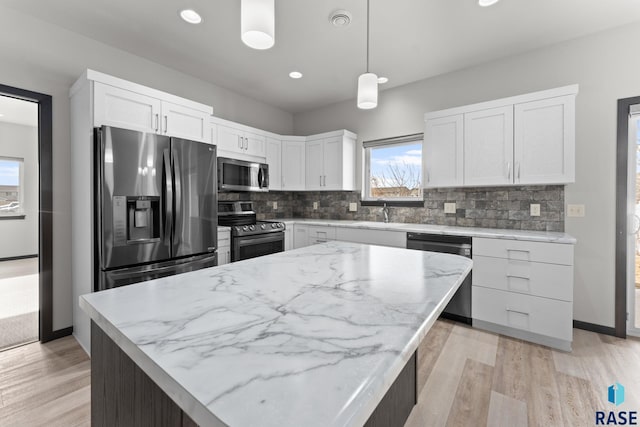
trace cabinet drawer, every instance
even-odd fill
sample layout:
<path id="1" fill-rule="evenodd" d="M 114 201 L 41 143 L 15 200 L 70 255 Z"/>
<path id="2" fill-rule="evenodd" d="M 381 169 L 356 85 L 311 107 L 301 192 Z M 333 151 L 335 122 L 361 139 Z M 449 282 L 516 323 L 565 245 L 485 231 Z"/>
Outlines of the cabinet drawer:
<path id="1" fill-rule="evenodd" d="M 556 338 L 572 342 L 572 303 L 528 295 L 475 286 L 472 286 L 472 318 L 516 329 Z"/>
<path id="2" fill-rule="evenodd" d="M 346 228 L 338 227 L 336 233 L 336 240 L 350 242 L 405 248 L 406 246 L 406 232 L 382 230 L 360 229 Z"/>
<path id="3" fill-rule="evenodd" d="M 472 285 L 550 298 L 567 301 L 573 301 L 573 266 L 541 263 L 500 258 L 487 257 L 474 254 L 473 263 Z"/>
<path id="4" fill-rule="evenodd" d="M 478 255 L 516 260 L 550 263 L 554 264 L 573 265 L 573 245 L 569 244 L 524 241 L 503 239 L 477 238 L 473 238 L 473 254 Z"/>
<path id="5" fill-rule="evenodd" d="M 309 226 L 308 231 L 309 241 L 311 242 L 318 243 L 336 239 L 336 228 L 328 226 Z"/>

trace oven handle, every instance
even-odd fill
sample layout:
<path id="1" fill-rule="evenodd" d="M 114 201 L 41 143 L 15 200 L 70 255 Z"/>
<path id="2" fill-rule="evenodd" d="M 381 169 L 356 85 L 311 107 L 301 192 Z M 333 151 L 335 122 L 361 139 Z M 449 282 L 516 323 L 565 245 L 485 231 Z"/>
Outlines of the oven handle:
<path id="1" fill-rule="evenodd" d="M 258 238 L 249 236 L 247 237 L 241 237 L 237 238 L 237 242 L 238 246 L 245 246 L 248 244 L 254 245 L 255 244 L 260 244 L 274 242 L 283 240 L 284 236 L 282 232 L 272 233 L 274 235 L 263 237 Z"/>

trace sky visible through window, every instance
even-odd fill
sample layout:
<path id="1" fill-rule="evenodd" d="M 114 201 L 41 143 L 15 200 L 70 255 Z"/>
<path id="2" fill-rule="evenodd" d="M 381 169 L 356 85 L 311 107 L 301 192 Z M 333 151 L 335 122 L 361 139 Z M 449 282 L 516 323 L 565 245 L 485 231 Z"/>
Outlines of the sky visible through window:
<path id="1" fill-rule="evenodd" d="M 0 159 L 0 185 L 7 186 L 19 186 L 19 169 L 20 165 L 19 161 L 14 160 Z"/>
<path id="2" fill-rule="evenodd" d="M 421 185 L 422 155 L 422 141 L 414 143 L 371 148 L 370 156 L 371 186 L 371 197 L 419 197 Z"/>

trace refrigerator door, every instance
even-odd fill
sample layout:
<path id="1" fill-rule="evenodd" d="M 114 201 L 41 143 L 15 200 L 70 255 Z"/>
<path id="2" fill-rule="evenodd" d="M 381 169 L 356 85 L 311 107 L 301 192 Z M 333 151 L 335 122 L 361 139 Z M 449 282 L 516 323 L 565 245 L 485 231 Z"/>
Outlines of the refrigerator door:
<path id="1" fill-rule="evenodd" d="M 167 261 L 162 263 L 156 263 L 106 271 L 101 271 L 96 291 L 108 289 L 159 278 L 201 269 L 217 265 L 217 254 L 213 253 L 199 256 Z"/>
<path id="2" fill-rule="evenodd" d="M 96 238 L 98 254 L 98 270 L 110 269 L 126 266 L 165 260 L 171 258 L 170 241 L 165 230 L 167 206 L 171 207 L 171 194 L 167 195 L 167 188 L 171 188 L 171 176 L 165 174 L 163 158 L 170 148 L 170 138 L 162 136 L 105 126 L 96 130 L 96 219 Z"/>
<path id="3" fill-rule="evenodd" d="M 172 164 L 174 176 L 174 229 L 172 239 L 172 251 L 173 257 L 179 257 L 214 252 L 217 247 L 217 216 L 216 147 L 208 144 L 175 138 L 171 138 Z"/>

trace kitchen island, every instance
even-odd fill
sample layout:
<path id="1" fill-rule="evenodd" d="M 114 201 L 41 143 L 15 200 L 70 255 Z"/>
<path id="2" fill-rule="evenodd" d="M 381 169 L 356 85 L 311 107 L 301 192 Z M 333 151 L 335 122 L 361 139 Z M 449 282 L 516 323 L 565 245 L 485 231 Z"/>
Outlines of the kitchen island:
<path id="1" fill-rule="evenodd" d="M 415 402 L 415 354 L 417 347 L 471 269 L 471 259 L 453 255 L 341 242 L 331 242 L 82 296 L 79 303 L 92 320 L 92 425 L 147 425 L 318 426 L 401 425 Z"/>

